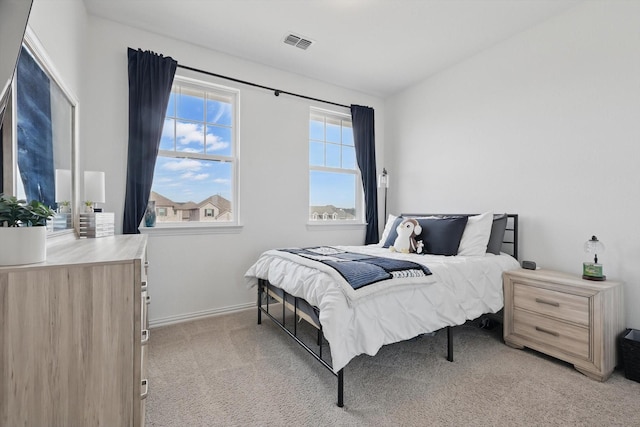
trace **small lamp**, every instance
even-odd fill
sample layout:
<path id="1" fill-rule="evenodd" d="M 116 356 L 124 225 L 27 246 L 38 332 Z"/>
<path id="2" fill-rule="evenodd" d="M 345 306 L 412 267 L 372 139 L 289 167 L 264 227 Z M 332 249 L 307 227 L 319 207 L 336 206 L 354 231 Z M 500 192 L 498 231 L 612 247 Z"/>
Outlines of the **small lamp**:
<path id="1" fill-rule="evenodd" d="M 95 213 L 102 210 L 97 208 L 97 203 L 105 203 L 105 172 L 99 171 L 84 171 L 84 198 L 86 206 L 92 206 Z"/>
<path id="2" fill-rule="evenodd" d="M 384 200 L 384 221 L 386 224 L 387 216 L 387 193 L 389 185 L 389 176 L 387 172 L 386 168 L 383 167 L 383 169 L 382 173 L 378 175 L 378 188 L 384 188 L 385 193 Z"/>
<path id="3" fill-rule="evenodd" d="M 606 280 L 606 276 L 602 274 L 602 265 L 598 263 L 598 253 L 604 252 L 605 248 L 603 244 L 599 241 L 595 235 L 583 245 L 586 253 L 594 255 L 594 262 L 583 262 L 583 279 L 602 281 Z"/>
<path id="4" fill-rule="evenodd" d="M 58 205 L 58 213 L 70 213 L 71 190 L 71 170 L 63 169 L 55 169 L 55 201 Z"/>

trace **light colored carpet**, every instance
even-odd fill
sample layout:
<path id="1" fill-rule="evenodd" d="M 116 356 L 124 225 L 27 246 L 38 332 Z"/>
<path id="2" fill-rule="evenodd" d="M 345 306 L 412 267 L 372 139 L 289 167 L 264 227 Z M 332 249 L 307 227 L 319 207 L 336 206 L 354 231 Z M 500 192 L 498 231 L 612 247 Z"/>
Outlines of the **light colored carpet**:
<path id="1" fill-rule="evenodd" d="M 357 356 L 345 369 L 345 407 L 336 407 L 336 378 L 266 318 L 257 326 L 255 309 L 240 312 L 154 329 L 151 333 L 149 364 L 150 393 L 147 399 L 147 426 L 154 426 L 539 426 L 640 426 L 640 384 L 626 379 L 619 370 L 603 383 L 592 380 L 574 370 L 572 366 L 529 350 L 514 350 L 501 343 L 501 330 L 484 330 L 470 324 L 454 328 L 454 363 L 446 361 L 446 333 L 442 331 L 432 337 L 424 337 L 383 347 L 376 356 Z"/>

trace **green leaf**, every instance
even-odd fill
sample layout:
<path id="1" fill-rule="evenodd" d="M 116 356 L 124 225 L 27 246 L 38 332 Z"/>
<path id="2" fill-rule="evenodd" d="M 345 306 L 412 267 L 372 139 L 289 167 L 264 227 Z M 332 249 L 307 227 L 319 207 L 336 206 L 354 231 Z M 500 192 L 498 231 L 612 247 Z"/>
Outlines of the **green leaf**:
<path id="1" fill-rule="evenodd" d="M 14 196 L 6 196 L 0 193 L 0 227 L 36 226 L 45 226 L 48 219 L 52 218 L 55 214 L 53 210 L 42 203 L 36 200 L 27 203 L 26 200 L 18 199 Z"/>

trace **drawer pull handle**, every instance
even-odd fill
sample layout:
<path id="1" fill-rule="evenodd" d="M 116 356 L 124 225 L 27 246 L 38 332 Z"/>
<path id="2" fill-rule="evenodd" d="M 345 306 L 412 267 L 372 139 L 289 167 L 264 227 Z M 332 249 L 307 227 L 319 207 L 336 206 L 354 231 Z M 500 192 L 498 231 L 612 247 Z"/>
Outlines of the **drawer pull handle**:
<path id="1" fill-rule="evenodd" d="M 145 399 L 148 395 L 149 388 L 148 379 L 143 379 L 141 382 L 141 387 L 145 388 L 144 389 L 140 396 L 141 400 Z"/>
<path id="2" fill-rule="evenodd" d="M 534 300 L 538 303 L 550 305 L 555 307 L 559 307 L 561 305 L 557 302 L 554 302 L 545 300 L 538 298 L 537 298 Z"/>
<path id="3" fill-rule="evenodd" d="M 146 345 L 148 342 L 150 338 L 150 332 L 148 329 L 144 329 L 141 334 L 142 336 L 141 343 L 142 345 Z"/>
<path id="4" fill-rule="evenodd" d="M 535 329 L 537 331 L 551 335 L 557 337 L 559 337 L 559 333 L 554 331 L 552 331 L 536 326 Z"/>

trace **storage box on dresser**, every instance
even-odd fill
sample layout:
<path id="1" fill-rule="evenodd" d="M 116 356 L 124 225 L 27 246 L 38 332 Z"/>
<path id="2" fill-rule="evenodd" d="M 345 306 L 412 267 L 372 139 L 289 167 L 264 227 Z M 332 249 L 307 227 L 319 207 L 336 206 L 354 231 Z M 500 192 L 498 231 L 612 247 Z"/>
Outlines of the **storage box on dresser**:
<path id="1" fill-rule="evenodd" d="M 144 394 L 148 391 L 145 370 L 146 349 L 144 345 L 150 335 L 146 331 L 146 295 L 143 286 L 146 276 L 146 235 L 104 237 L 100 239 L 75 239 L 48 245 L 47 261 L 39 264 L 0 268 L 0 426 L 30 425 L 35 426 L 144 426 Z"/>
<path id="2" fill-rule="evenodd" d="M 606 380 L 615 368 L 617 360 L 616 339 L 624 327 L 623 285 L 618 281 L 589 281 L 577 276 L 546 270 L 526 270 L 522 269 L 504 273 L 504 339 L 507 344 L 516 348 L 528 347 L 573 364 L 577 370 L 594 379 L 601 381 Z"/>
<path id="3" fill-rule="evenodd" d="M 79 218 L 79 237 L 96 238 L 114 235 L 115 229 L 115 214 L 112 212 L 101 212 L 99 213 L 80 213 Z"/>

